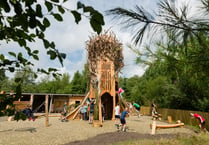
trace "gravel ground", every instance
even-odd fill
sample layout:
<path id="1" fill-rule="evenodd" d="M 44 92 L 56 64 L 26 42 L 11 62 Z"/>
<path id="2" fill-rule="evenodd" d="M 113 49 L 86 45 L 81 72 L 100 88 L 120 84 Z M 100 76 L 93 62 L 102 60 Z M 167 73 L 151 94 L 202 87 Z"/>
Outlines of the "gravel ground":
<path id="1" fill-rule="evenodd" d="M 0 119 L 0 145 L 60 145 L 64 144 L 69 145 L 79 145 L 86 144 L 84 145 L 101 144 L 108 144 L 116 142 L 130 139 L 136 139 L 141 137 L 146 138 L 154 138 L 150 135 L 151 133 L 150 125 L 152 122 L 151 116 L 143 116 L 139 118 L 135 116 L 130 116 L 126 119 L 127 121 L 127 132 L 118 132 L 117 128 L 114 125 L 114 121 L 108 120 L 103 122 L 103 127 L 94 127 L 86 121 L 75 120 L 67 122 L 61 122 L 58 117 L 49 117 L 49 127 L 45 127 L 45 117 L 42 117 L 33 121 L 10 121 L 11 122 L 6 121 L 5 117 Z M 194 131 L 186 127 L 179 128 L 161 129 L 156 131 L 156 135 L 153 137 L 172 137 L 180 134 L 187 135 L 191 135 L 195 134 Z M 161 121 L 157 121 L 157 124 L 168 124 Z M 120 138 L 124 138 L 123 140 Z"/>

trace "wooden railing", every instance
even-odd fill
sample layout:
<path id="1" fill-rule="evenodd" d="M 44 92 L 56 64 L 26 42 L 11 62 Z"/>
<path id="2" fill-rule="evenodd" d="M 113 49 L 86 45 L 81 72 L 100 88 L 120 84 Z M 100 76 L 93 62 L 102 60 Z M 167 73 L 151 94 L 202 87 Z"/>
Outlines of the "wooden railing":
<path id="1" fill-rule="evenodd" d="M 200 115 L 206 120 L 206 124 L 205 124 L 208 131 L 209 129 L 209 113 L 205 112 L 195 111 L 186 110 L 172 109 L 158 108 L 158 113 L 162 114 L 162 119 L 167 120 L 169 115 L 170 116 L 171 116 L 173 121 L 175 121 L 179 120 L 183 123 L 188 124 L 186 125 L 198 126 L 199 124 L 198 120 L 194 118 L 192 119 L 190 115 L 190 113 L 196 113 Z M 140 112 L 141 113 L 147 115 L 151 115 L 151 107 L 148 107 L 142 106 Z"/>
<path id="2" fill-rule="evenodd" d="M 27 107 L 28 104 L 29 106 L 31 102 L 29 101 L 14 101 L 14 103 L 13 103 L 18 110 L 22 110 Z"/>

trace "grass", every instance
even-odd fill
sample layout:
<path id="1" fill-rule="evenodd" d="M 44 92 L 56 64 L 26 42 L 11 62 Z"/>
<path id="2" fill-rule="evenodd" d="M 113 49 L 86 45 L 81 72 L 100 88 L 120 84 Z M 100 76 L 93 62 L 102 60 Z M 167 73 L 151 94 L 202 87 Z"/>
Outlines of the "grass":
<path id="1" fill-rule="evenodd" d="M 142 140 L 132 140 L 121 142 L 115 143 L 111 145 L 209 145 L 209 134 L 207 133 L 208 134 L 202 133 L 196 135 L 195 136 L 185 137 L 180 137 L 172 139 L 154 139 L 150 140 L 146 139 Z"/>

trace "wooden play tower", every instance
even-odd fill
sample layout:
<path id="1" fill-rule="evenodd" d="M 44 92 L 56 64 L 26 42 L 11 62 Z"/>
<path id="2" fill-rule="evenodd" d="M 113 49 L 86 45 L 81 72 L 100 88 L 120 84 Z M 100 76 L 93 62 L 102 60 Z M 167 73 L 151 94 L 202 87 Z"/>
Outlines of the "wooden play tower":
<path id="1" fill-rule="evenodd" d="M 89 40 L 86 43 L 86 49 L 88 52 L 88 60 L 87 65 L 88 63 L 89 76 L 90 84 L 90 88 L 89 92 L 82 103 L 82 104 L 86 101 L 87 97 L 91 99 L 91 98 L 95 98 L 97 103 L 94 105 L 98 107 L 97 113 L 99 116 L 98 120 L 102 123 L 102 119 L 101 104 L 105 105 L 104 106 L 105 112 L 105 119 L 110 119 L 108 120 L 114 119 L 115 116 L 114 111 L 116 104 L 120 101 L 120 97 L 117 93 L 118 89 L 118 74 L 121 69 L 124 65 L 123 60 L 122 48 L 122 44 L 116 39 L 116 37 L 113 32 L 104 32 L 103 34 L 91 36 Z M 68 119 L 71 119 L 73 115 L 69 115 Z"/>
<path id="2" fill-rule="evenodd" d="M 97 104 L 99 108 L 99 118 L 100 122 L 102 120 L 101 105 L 102 104 L 104 105 L 105 113 L 105 119 L 114 119 L 115 116 L 114 111 L 116 104 L 119 100 L 120 99 L 116 92 L 118 91 L 118 74 L 122 67 L 124 66 L 123 61 L 122 48 L 122 44 L 118 41 L 113 33 L 111 33 L 105 32 L 105 33 L 98 35 L 91 36 L 90 39 L 86 44 L 86 48 L 88 52 L 88 65 L 91 83 L 90 84 L 90 91 L 89 96 L 90 98 L 94 98 L 98 101 Z"/>

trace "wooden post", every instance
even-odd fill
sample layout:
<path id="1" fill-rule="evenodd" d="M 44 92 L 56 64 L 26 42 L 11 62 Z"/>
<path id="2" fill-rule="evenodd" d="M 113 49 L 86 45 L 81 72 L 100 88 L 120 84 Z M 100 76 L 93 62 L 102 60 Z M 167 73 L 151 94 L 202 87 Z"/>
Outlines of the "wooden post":
<path id="1" fill-rule="evenodd" d="M 168 123 L 172 123 L 172 117 L 170 116 L 168 116 Z"/>
<path id="2" fill-rule="evenodd" d="M 154 119 L 152 126 L 152 130 L 151 135 L 155 135 L 156 129 L 156 121 Z"/>
<path id="3" fill-rule="evenodd" d="M 51 97 L 49 110 L 49 115 L 51 113 L 52 109 L 52 107 L 53 95 L 50 95 Z"/>
<path id="4" fill-rule="evenodd" d="M 45 98 L 45 113 L 46 123 L 46 127 L 50 126 L 49 125 L 48 111 L 48 95 L 46 95 Z"/>
<path id="5" fill-rule="evenodd" d="M 33 109 L 33 101 L 34 95 L 32 93 L 30 97 L 30 103 L 32 111 Z"/>

